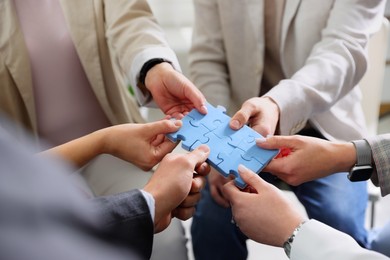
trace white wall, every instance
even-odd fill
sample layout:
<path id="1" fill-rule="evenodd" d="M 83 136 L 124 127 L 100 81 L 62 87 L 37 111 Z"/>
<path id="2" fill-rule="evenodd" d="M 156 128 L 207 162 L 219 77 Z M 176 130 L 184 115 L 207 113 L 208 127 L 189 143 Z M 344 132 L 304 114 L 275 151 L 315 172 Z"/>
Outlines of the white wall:
<path id="1" fill-rule="evenodd" d="M 192 0 L 148 0 L 149 3 L 158 21 L 164 29 L 166 34 L 167 39 L 170 45 L 176 53 L 178 57 L 184 75 L 188 75 L 188 62 L 187 57 L 191 42 L 193 19 L 194 16 Z"/>

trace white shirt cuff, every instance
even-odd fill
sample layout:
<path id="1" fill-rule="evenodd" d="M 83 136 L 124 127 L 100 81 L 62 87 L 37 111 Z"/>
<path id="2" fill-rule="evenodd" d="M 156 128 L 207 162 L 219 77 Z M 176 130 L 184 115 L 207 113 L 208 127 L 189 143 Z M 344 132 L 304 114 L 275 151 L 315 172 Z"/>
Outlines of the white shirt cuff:
<path id="1" fill-rule="evenodd" d="M 153 197 L 150 193 L 145 191 L 141 189 L 142 190 L 140 190 L 146 201 L 148 206 L 153 223 L 154 223 L 155 211 L 155 201 Z"/>

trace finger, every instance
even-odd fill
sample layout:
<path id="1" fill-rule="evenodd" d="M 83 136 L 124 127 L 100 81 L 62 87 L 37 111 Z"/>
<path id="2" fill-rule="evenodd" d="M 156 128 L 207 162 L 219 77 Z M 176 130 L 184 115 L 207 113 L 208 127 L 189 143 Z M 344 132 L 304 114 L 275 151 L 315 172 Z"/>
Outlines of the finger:
<path id="1" fill-rule="evenodd" d="M 191 190 L 190 188 L 190 193 L 196 193 L 201 192 L 201 191 L 205 186 L 206 182 L 206 178 L 202 176 L 194 176 L 193 180 L 192 181 Z"/>
<path id="2" fill-rule="evenodd" d="M 187 157 L 190 162 L 194 165 L 194 169 L 205 162 L 207 159 L 209 155 L 210 151 L 209 147 L 206 145 L 201 145 L 195 149 L 191 152 L 187 154 Z"/>
<path id="3" fill-rule="evenodd" d="M 164 155 L 172 151 L 179 143 L 180 142 L 173 142 L 167 138 L 165 138 L 165 140 L 161 143 L 158 146 L 158 148 L 159 154 L 163 154 Z"/>
<path id="4" fill-rule="evenodd" d="M 185 199 L 179 206 L 180 208 L 184 208 L 193 207 L 198 203 L 201 197 L 201 194 L 199 193 L 194 193 L 189 195 L 188 195 Z"/>
<path id="5" fill-rule="evenodd" d="M 251 105 L 247 105 L 246 103 L 244 103 L 240 110 L 236 112 L 233 116 L 230 121 L 230 127 L 235 130 L 237 130 L 241 128 L 242 126 L 246 124 L 251 116 L 254 109 L 255 108 Z"/>
<path id="6" fill-rule="evenodd" d="M 207 109 L 206 103 L 206 99 L 200 90 L 193 84 L 187 79 L 186 79 L 184 83 L 185 84 L 186 96 L 193 104 L 196 109 L 202 114 L 207 114 L 208 110 Z"/>
<path id="7" fill-rule="evenodd" d="M 291 137 L 287 136 L 269 136 L 265 138 L 257 138 L 256 140 L 256 144 L 260 147 L 266 149 L 279 149 L 292 146 L 291 141 Z"/>
<path id="8" fill-rule="evenodd" d="M 171 133 L 177 131 L 182 125 L 182 121 L 180 120 L 162 120 L 150 123 L 149 122 L 149 127 L 148 131 L 152 134 L 150 135 L 155 135 Z"/>
<path id="9" fill-rule="evenodd" d="M 278 155 L 274 158 L 277 159 L 282 158 L 290 155 L 294 149 L 294 139 L 293 139 L 289 136 L 273 136 L 265 138 L 260 138 L 256 139 L 256 144 L 260 147 L 266 149 L 278 149 L 279 151 Z"/>
<path id="10" fill-rule="evenodd" d="M 153 139 L 151 143 L 153 146 L 157 146 L 164 142 L 165 138 L 165 135 L 164 134 L 160 134 L 156 136 L 154 140 Z"/>
<path id="11" fill-rule="evenodd" d="M 227 208 L 230 206 L 229 201 L 226 199 L 224 197 L 222 193 L 218 187 L 214 185 L 212 186 L 210 186 L 210 193 L 215 202 L 221 206 Z"/>
<path id="12" fill-rule="evenodd" d="M 235 185 L 234 181 L 229 181 L 224 185 L 223 190 L 223 192 L 224 196 L 230 204 L 232 200 L 232 198 L 237 197 L 234 195 L 238 192 L 241 192 L 237 186 Z"/>
<path id="13" fill-rule="evenodd" d="M 267 183 L 259 176 L 255 173 L 244 166 L 245 165 L 240 164 L 238 167 L 238 171 L 240 175 L 244 182 L 251 186 L 257 191 L 261 190 L 262 188 L 266 187 Z"/>
<path id="14" fill-rule="evenodd" d="M 211 168 L 209 164 L 205 162 L 203 163 L 202 163 L 195 168 L 196 173 L 202 176 L 205 176 L 209 174 L 211 170 Z"/>
<path id="15" fill-rule="evenodd" d="M 270 122 L 274 121 L 273 120 L 273 118 L 271 118 L 266 114 L 262 114 L 262 115 L 250 120 L 251 127 L 257 132 L 261 134 L 262 136 L 266 136 L 274 134 L 276 128 L 270 127 L 274 124 Z"/>
<path id="16" fill-rule="evenodd" d="M 172 215 L 177 218 L 181 220 L 186 220 L 190 218 L 194 215 L 195 211 L 195 207 L 190 207 L 188 208 L 177 208 L 173 210 Z"/>
<path id="17" fill-rule="evenodd" d="M 186 115 L 184 113 L 178 112 L 174 112 L 171 116 L 170 114 L 171 117 L 176 119 L 180 120 Z"/>

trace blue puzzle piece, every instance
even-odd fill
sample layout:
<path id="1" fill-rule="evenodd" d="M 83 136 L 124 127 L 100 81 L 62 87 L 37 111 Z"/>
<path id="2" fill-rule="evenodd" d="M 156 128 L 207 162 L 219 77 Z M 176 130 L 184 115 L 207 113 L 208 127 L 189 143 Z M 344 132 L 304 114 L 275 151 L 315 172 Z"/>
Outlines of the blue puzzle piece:
<path id="1" fill-rule="evenodd" d="M 177 132 L 168 134 L 167 137 L 174 142 L 182 139 L 182 147 L 187 150 L 191 151 L 202 144 L 207 144 L 210 148 L 210 154 L 207 161 L 212 166 L 220 172 L 223 176 L 228 177 L 230 174 L 235 176 L 235 184 L 243 189 L 246 185 L 239 176 L 238 171 L 238 165 L 242 164 L 258 174 L 272 158 L 277 155 L 278 150 L 266 150 L 259 147 L 255 144 L 255 139 L 262 136 L 249 127 L 245 126 L 237 131 L 231 129 L 229 125 L 230 117 L 225 114 L 225 109 L 221 107 L 216 108 L 207 103 L 208 112 L 205 116 L 194 109 L 182 119 L 183 125 Z"/>
<path id="2" fill-rule="evenodd" d="M 205 135 L 208 139 L 207 145 L 208 145 L 210 149 L 210 153 L 208 159 L 209 164 L 218 170 L 218 166 L 222 161 L 218 156 L 221 151 L 225 151 L 228 153 L 232 152 L 235 148 L 228 143 L 232 139 L 228 136 L 226 136 L 222 138 L 220 138 L 213 133 L 215 132 L 210 132 Z M 197 147 L 202 144 L 199 140 L 191 147 L 191 151 Z M 219 171 L 220 173 L 226 177 L 228 177 L 228 173 L 226 176 L 225 172 Z"/>
<path id="3" fill-rule="evenodd" d="M 243 158 L 245 152 L 240 149 L 236 148 L 230 154 L 224 153 L 219 153 L 219 158 L 223 160 L 217 167 L 219 171 L 228 172 L 236 177 L 235 182 L 236 186 L 242 189 L 245 188 L 246 184 L 239 175 L 238 170 L 238 165 L 242 164 L 242 165 L 256 173 L 261 173 L 259 172 L 266 166 L 255 159 L 247 160 Z"/>
<path id="4" fill-rule="evenodd" d="M 225 114 L 226 110 L 226 109 L 221 106 L 215 107 L 214 107 L 210 104 L 208 103 L 206 104 L 208 111 L 207 115 L 204 115 L 198 112 L 198 111 L 194 109 L 188 114 L 192 119 L 190 124 L 196 127 L 200 127 L 202 125 L 211 131 L 212 131 L 218 128 L 218 126 L 225 125 L 223 124 L 228 124 L 230 120 L 229 116 Z"/>
<path id="5" fill-rule="evenodd" d="M 187 150 L 190 150 L 191 146 L 197 141 L 201 141 L 202 143 L 206 143 L 208 142 L 208 138 L 203 135 L 210 131 L 202 125 L 198 127 L 193 126 L 190 122 L 190 121 L 194 119 L 189 115 L 188 115 L 181 119 L 183 124 L 181 128 L 177 131 L 176 132 L 167 134 L 167 136 L 171 141 L 176 142 L 179 140 L 183 141 L 182 142 L 182 147 Z"/>

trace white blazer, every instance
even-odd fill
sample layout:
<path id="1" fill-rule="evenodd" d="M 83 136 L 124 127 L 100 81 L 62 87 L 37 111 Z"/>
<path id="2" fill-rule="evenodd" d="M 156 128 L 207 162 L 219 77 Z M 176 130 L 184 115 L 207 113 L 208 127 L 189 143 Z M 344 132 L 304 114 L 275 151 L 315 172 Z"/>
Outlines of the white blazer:
<path id="1" fill-rule="evenodd" d="M 325 260 L 339 259 L 346 260 L 375 260 L 384 259 L 388 260 L 389 258 L 379 253 L 362 248 L 354 239 L 346 234 L 315 220 L 310 220 L 302 226 L 301 230 L 297 234 L 292 245 L 290 257 L 291 260 L 302 260 L 306 259 Z"/>
<path id="2" fill-rule="evenodd" d="M 279 124 L 281 134 L 286 135 L 295 134 L 305 126 L 308 120 L 326 137 L 331 140 L 348 140 L 361 138 L 366 133 L 364 117 L 360 103 L 361 95 L 360 91 L 356 86 L 365 73 L 367 66 L 367 43 L 370 35 L 379 30 L 383 17 L 385 0 L 286 0 L 281 29 L 280 33 L 281 37 L 280 51 L 282 70 L 286 80 L 283 80 L 266 94 L 276 101 L 281 111 Z M 248 99 L 259 95 L 263 69 L 264 51 L 263 0 L 194 0 L 195 8 L 195 25 L 193 37 L 193 45 L 190 52 L 190 68 L 191 78 L 206 96 L 210 103 L 224 105 L 230 113 L 234 112 Z"/>

